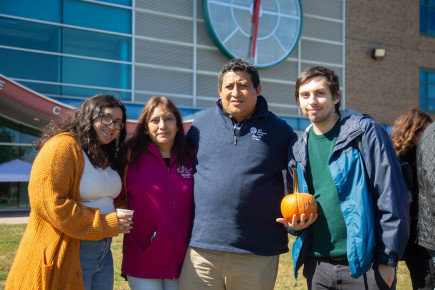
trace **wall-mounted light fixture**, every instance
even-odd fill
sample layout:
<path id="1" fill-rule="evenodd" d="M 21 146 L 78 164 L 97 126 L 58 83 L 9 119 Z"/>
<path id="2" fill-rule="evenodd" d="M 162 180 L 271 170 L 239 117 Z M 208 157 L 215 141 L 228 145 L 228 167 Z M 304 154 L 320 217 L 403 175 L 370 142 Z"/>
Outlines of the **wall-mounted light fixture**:
<path id="1" fill-rule="evenodd" d="M 386 49 L 382 48 L 376 48 L 372 50 L 372 58 L 376 60 L 377 59 L 383 59 L 385 57 L 386 53 Z"/>

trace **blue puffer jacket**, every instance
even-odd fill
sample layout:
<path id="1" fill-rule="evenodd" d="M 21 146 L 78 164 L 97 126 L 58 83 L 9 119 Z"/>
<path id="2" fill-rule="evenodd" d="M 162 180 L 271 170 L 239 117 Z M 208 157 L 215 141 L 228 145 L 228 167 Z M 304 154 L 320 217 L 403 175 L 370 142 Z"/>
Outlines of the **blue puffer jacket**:
<path id="1" fill-rule="evenodd" d="M 401 172 L 400 166 L 389 137 L 385 130 L 376 123 L 368 116 L 359 114 L 352 110 L 344 110 L 340 112 L 341 118 L 340 132 L 329 160 L 329 166 L 333 180 L 336 186 L 342 213 L 345 220 L 347 231 L 347 256 L 352 277 L 357 278 L 366 272 L 373 265 L 382 264 L 392 266 L 396 266 L 405 248 L 409 234 L 409 212 L 407 191 Z M 299 138 L 293 147 L 293 152 L 296 164 L 290 160 L 289 167 L 298 167 L 300 192 L 308 192 L 308 188 L 304 177 L 306 173 L 307 159 L 307 138 L 310 126 Z M 293 261 L 295 266 L 294 274 L 297 278 L 297 272 L 305 260 L 311 240 L 311 227 L 301 232 L 293 245 L 292 252 Z"/>

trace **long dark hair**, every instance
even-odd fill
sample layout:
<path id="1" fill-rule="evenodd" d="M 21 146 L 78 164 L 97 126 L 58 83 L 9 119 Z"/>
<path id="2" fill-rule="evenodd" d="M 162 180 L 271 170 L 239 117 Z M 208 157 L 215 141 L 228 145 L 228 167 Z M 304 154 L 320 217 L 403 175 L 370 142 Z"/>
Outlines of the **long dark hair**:
<path id="1" fill-rule="evenodd" d="M 132 153 L 131 158 L 131 163 L 137 163 L 147 147 L 152 141 L 148 133 L 149 132 L 148 123 L 154 111 L 158 106 L 165 110 L 170 110 L 174 115 L 176 119 L 177 129 L 172 150 L 176 152 L 177 156 L 177 163 L 179 167 L 183 167 L 190 158 L 188 147 L 184 134 L 184 132 L 181 115 L 178 109 L 170 99 L 166 97 L 152 97 L 146 104 L 143 109 L 133 136 L 129 139 L 127 146 L 130 148 Z"/>
<path id="2" fill-rule="evenodd" d="M 118 107 L 122 110 L 123 116 L 122 121 L 125 125 L 126 119 L 126 109 L 122 102 L 118 99 L 110 95 L 99 94 L 85 100 L 80 107 L 69 112 L 61 118 L 53 120 L 43 129 L 41 139 L 33 146 L 39 151 L 47 141 L 52 137 L 58 134 L 67 132 L 77 137 L 79 145 L 86 154 L 94 167 L 104 169 L 110 167 L 122 175 L 126 161 L 124 143 L 127 134 L 125 126 L 120 132 L 119 136 L 114 140 L 108 144 L 104 145 L 99 145 L 93 125 L 94 120 L 98 117 L 103 108 L 109 107 L 110 108 Z"/>
<path id="3" fill-rule="evenodd" d="M 416 109 L 409 109 L 395 120 L 392 132 L 390 136 L 392 140 L 393 146 L 399 159 L 399 161 L 404 162 L 407 154 L 416 147 L 414 140 L 415 136 L 419 133 L 425 130 L 426 127 L 430 125 L 432 121 L 431 117 L 427 114 L 423 112 Z"/>

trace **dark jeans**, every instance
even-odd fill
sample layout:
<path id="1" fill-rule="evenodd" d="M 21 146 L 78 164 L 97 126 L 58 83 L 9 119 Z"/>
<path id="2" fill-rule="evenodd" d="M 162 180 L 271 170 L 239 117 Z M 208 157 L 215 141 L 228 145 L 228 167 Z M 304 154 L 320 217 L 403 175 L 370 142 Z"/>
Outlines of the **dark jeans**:
<path id="1" fill-rule="evenodd" d="M 433 276 L 434 274 L 431 265 L 433 262 L 431 257 L 427 249 L 418 245 L 411 237 L 408 241 L 402 260 L 404 260 L 409 270 L 412 283 L 413 289 L 434 289 Z"/>
<path id="2" fill-rule="evenodd" d="M 396 278 L 391 288 L 385 283 L 377 269 L 375 270 L 372 268 L 363 275 L 355 279 L 350 276 L 350 268 L 347 261 L 339 261 L 320 258 L 308 257 L 304 264 L 303 274 L 307 281 L 308 289 L 349 289 L 353 290 L 366 289 L 396 289 Z"/>

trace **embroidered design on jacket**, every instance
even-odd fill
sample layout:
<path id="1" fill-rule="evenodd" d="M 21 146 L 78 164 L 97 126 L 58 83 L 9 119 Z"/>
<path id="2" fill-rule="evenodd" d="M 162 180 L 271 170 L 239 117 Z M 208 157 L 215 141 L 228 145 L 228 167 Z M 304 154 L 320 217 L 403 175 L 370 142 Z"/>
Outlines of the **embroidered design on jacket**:
<path id="1" fill-rule="evenodd" d="M 252 139 L 255 140 L 259 141 L 264 135 L 266 135 L 268 134 L 261 129 L 258 129 L 254 127 L 251 127 L 250 129 L 250 133 L 252 133 Z"/>
<path id="2" fill-rule="evenodd" d="M 185 178 L 192 178 L 192 176 L 193 168 L 183 168 L 179 167 L 178 169 L 177 167 L 177 172 L 179 172 L 182 177 Z"/>

